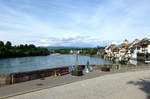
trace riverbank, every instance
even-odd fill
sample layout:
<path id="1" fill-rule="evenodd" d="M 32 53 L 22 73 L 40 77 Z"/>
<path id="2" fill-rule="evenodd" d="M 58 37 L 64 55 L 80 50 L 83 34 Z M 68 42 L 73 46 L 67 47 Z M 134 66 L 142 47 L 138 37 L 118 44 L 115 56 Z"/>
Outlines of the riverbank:
<path id="1" fill-rule="evenodd" d="M 69 74 L 71 74 L 72 67 L 68 66 L 60 66 L 62 67 L 51 68 L 35 70 L 25 71 L 20 72 L 4 73 L 0 73 L 0 87 L 7 86 L 5 85 L 10 85 L 23 82 L 29 81 L 37 79 L 43 79 L 47 77 L 56 76 L 61 76 Z M 121 71 L 126 71 L 134 69 L 138 69 L 138 68 L 142 69 L 146 67 L 147 69 L 148 65 L 142 65 L 138 66 L 132 65 L 123 65 L 109 64 L 101 65 L 94 64 L 90 65 L 90 66 L 92 70 L 92 72 L 96 70 L 103 71 L 112 72 L 112 71 L 116 72 Z M 85 70 L 86 65 L 79 65 L 79 67 L 80 67 L 82 71 L 86 71 Z"/>
<path id="2" fill-rule="evenodd" d="M 41 90 L 41 92 L 44 88 L 44 90 L 48 90 L 50 87 L 50 89 L 54 87 L 58 86 L 58 87 L 62 85 L 66 86 L 66 84 L 69 85 L 74 82 L 82 81 L 85 82 L 88 78 L 89 80 L 94 78 L 95 79 L 103 76 L 103 78 L 105 78 L 104 75 L 108 75 L 109 74 L 111 76 L 110 74 L 115 74 L 119 75 L 121 72 L 121 74 L 124 73 L 128 74 L 129 73 L 132 71 L 137 71 L 135 72 L 139 71 L 148 70 L 148 71 L 150 70 L 150 66 L 148 66 L 142 67 L 144 66 L 140 67 L 133 68 L 129 70 L 120 70 L 108 72 L 103 72 L 99 70 L 96 70 L 92 72 L 88 73 L 83 76 L 80 77 L 72 76 L 70 74 L 62 76 L 54 77 L 48 77 L 44 79 L 33 80 L 31 81 L 20 83 L 4 87 L 1 87 L 0 90 L 0 96 L 1 98 L 5 98 L 15 96 L 17 97 L 18 95 L 22 95 L 26 93 L 27 93 L 31 94 L 29 93 L 35 92 L 35 93 Z M 57 99 L 59 99 L 62 97 L 57 97 Z M 91 86 L 87 86 L 88 89 Z M 139 76 L 140 76 L 140 74 L 136 74 Z M 62 96 L 60 95 L 56 94 L 59 96 Z M 93 82 L 95 82 L 94 80 Z M 74 93 L 76 93 L 75 91 Z M 13 99 L 15 99 L 14 97 Z"/>
<path id="3" fill-rule="evenodd" d="M 8 58 L 24 57 L 31 56 L 45 56 L 50 54 L 49 50 L 47 48 L 37 47 L 35 45 L 31 44 L 27 45 L 29 44 L 22 45 L 24 44 L 16 45 L 18 46 L 14 45 L 12 47 L 12 43 L 9 41 L 7 41 L 4 45 L 4 42 L 2 41 L 0 41 L 0 57 L 1 59 Z"/>

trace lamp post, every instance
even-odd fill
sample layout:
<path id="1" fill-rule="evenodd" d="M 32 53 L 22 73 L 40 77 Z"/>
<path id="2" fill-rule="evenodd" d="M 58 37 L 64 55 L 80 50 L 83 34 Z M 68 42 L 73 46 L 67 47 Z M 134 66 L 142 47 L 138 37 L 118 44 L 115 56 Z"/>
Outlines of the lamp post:
<path id="1" fill-rule="evenodd" d="M 78 57 L 78 53 L 79 55 L 80 51 L 74 51 L 75 57 L 76 58 L 75 61 L 75 67 L 73 67 L 72 74 L 72 75 L 77 76 L 82 76 L 83 74 L 83 72 L 80 66 L 79 67 Z"/>
<path id="2" fill-rule="evenodd" d="M 89 62 L 88 60 L 85 68 L 85 72 L 88 73 L 90 72 L 89 68 L 90 70 L 89 66 Z"/>
<path id="3" fill-rule="evenodd" d="M 79 62 L 78 57 L 79 59 L 78 54 L 81 52 L 79 51 L 75 51 L 76 61 L 75 62 L 75 66 L 78 66 L 79 64 Z"/>

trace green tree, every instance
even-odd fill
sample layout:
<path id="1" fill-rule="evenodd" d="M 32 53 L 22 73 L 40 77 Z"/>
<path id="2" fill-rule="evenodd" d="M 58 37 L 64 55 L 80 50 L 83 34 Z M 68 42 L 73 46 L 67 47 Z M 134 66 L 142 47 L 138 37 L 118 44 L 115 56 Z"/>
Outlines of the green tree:
<path id="1" fill-rule="evenodd" d="M 31 44 L 30 43 L 29 48 L 35 48 L 35 45 Z"/>
<path id="2" fill-rule="evenodd" d="M 10 47 L 11 49 L 12 45 L 10 41 L 7 41 L 5 45 L 5 47 L 9 49 Z"/>
<path id="3" fill-rule="evenodd" d="M 30 56 L 34 56 L 49 55 L 50 54 L 49 50 L 47 48 L 43 48 L 37 47 L 36 46 L 32 44 L 28 45 L 26 44 L 24 45 L 22 44 L 18 46 L 12 46 L 11 42 L 9 41 L 7 41 L 5 45 L 2 40 L 1 42 L 0 40 L 0 58 L 15 57 L 21 57 Z"/>
<path id="4" fill-rule="evenodd" d="M 4 42 L 2 41 L 0 41 L 0 47 L 3 47 L 4 46 Z"/>

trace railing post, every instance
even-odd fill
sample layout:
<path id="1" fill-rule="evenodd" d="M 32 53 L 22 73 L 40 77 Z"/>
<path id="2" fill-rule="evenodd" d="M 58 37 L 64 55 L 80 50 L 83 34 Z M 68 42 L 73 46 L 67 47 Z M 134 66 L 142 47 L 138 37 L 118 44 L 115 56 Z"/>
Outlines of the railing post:
<path id="1" fill-rule="evenodd" d="M 11 78 L 11 84 L 14 84 L 14 75 L 12 73 Z"/>

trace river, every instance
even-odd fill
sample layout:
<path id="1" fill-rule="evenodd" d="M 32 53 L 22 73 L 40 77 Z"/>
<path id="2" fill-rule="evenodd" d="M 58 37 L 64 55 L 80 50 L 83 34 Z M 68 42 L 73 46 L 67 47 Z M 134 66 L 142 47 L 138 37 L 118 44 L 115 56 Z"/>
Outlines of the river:
<path id="1" fill-rule="evenodd" d="M 18 58 L 14 58 L 0 59 L 0 73 L 8 73 L 17 72 L 28 71 L 42 69 L 52 68 L 57 67 L 66 66 L 70 66 L 74 65 L 76 60 L 76 56 L 74 55 L 65 55 L 55 54 L 51 54 L 53 55 L 43 56 L 26 57 Z M 88 60 L 90 64 L 109 64 L 110 62 L 103 59 L 99 57 L 93 57 L 81 55 L 79 55 L 78 58 L 78 63 L 82 65 L 87 63 Z"/>

